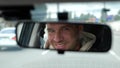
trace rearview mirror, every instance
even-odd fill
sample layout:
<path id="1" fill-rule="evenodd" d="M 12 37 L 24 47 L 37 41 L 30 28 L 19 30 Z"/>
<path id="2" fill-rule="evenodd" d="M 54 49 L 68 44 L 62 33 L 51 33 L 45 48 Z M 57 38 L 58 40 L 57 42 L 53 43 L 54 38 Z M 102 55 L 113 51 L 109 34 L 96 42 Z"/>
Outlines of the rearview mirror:
<path id="1" fill-rule="evenodd" d="M 109 27 L 109 26 L 101 24 L 92 24 L 88 23 L 74 22 L 62 22 L 64 21 L 58 22 L 37 22 L 27 21 L 23 21 L 16 25 L 17 32 L 16 30 L 17 41 L 18 45 L 22 47 L 32 48 L 49 49 L 57 50 L 74 51 L 80 51 L 97 52 L 107 52 L 109 49 L 110 51 L 112 39 L 111 30 Z"/>

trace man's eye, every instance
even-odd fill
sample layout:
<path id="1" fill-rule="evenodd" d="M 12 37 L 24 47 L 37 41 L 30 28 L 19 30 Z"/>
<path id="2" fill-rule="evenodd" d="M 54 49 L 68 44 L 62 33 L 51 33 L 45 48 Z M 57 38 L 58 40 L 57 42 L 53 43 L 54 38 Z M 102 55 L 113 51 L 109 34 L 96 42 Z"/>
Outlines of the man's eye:
<path id="1" fill-rule="evenodd" d="M 48 30 L 48 33 L 53 33 L 55 31 L 53 30 Z"/>

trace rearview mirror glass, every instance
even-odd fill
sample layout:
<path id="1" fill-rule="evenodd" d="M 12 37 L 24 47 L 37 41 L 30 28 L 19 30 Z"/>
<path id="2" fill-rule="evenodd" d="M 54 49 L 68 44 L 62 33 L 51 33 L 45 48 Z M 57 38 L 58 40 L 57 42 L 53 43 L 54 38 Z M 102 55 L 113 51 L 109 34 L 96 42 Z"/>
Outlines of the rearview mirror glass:
<path id="1" fill-rule="evenodd" d="M 18 24 L 17 23 L 16 29 L 17 29 L 16 33 L 17 39 L 17 43 L 22 47 L 32 48 L 49 49 L 58 50 L 73 51 L 77 51 L 98 52 L 107 52 L 111 47 L 111 41 L 112 39 L 111 30 L 107 25 L 99 24 L 94 24 L 78 22 L 62 22 L 64 21 L 58 22 L 37 22 L 27 21 L 25 22 L 23 21 Z"/>

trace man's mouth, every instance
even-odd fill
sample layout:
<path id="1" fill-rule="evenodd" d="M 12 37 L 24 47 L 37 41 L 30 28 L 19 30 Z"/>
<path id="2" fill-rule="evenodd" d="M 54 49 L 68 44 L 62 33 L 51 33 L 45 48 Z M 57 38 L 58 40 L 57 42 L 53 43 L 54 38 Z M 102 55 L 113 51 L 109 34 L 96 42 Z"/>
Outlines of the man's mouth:
<path id="1" fill-rule="evenodd" d="M 65 50 L 65 45 L 63 44 L 56 44 L 55 48 L 59 50 Z"/>

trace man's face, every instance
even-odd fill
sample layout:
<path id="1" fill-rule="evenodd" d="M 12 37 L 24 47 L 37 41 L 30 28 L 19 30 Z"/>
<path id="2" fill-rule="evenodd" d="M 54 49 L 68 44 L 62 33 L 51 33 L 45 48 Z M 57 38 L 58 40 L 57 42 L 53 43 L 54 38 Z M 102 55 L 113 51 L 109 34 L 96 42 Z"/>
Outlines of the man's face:
<path id="1" fill-rule="evenodd" d="M 48 38 L 49 44 L 53 46 L 55 49 L 66 50 L 75 50 L 78 45 L 79 47 L 78 37 L 79 39 L 79 30 L 80 32 L 79 27 L 74 26 L 76 25 L 68 24 L 62 24 L 58 23 L 60 24 L 56 23 L 58 24 L 53 23 L 55 24 L 51 23 L 49 24 L 47 24 Z"/>

